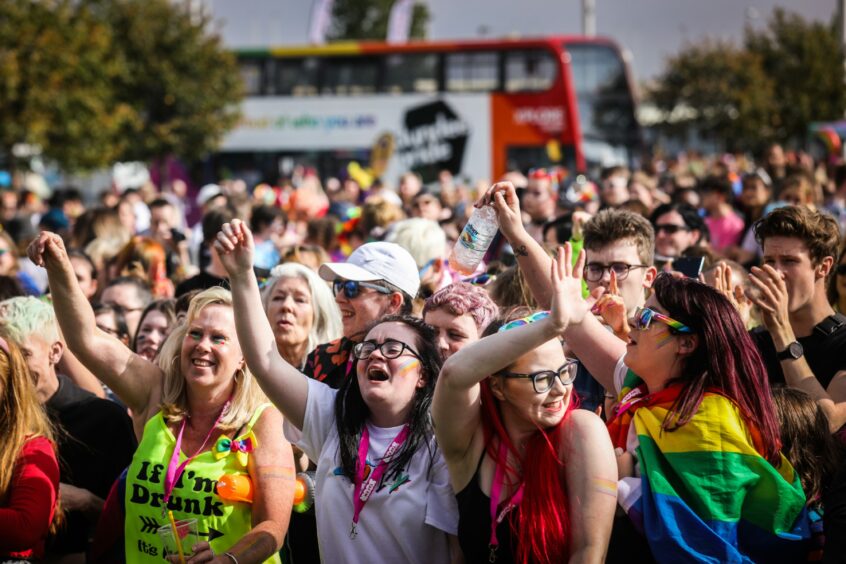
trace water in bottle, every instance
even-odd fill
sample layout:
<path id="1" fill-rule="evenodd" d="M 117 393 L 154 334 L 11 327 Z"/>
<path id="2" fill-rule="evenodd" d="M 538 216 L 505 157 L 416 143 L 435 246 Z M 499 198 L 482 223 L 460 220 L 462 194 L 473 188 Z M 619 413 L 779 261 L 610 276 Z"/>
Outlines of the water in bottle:
<path id="1" fill-rule="evenodd" d="M 473 274 L 487 251 L 498 229 L 498 223 L 495 210 L 488 204 L 474 210 L 458 239 L 449 258 L 449 265 L 455 271 L 465 275 Z"/>

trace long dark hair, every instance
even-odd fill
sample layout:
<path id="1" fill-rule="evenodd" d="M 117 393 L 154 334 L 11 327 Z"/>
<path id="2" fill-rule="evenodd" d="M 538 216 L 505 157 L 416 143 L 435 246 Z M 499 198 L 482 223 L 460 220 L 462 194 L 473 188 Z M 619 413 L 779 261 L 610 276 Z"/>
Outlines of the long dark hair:
<path id="1" fill-rule="evenodd" d="M 412 407 L 408 421 L 410 433 L 400 449 L 391 459 L 386 470 L 386 475 L 406 467 L 420 446 L 425 444 L 430 452 L 430 470 L 434 459 L 435 451 L 431 439 L 433 432 L 430 410 L 436 380 L 441 368 L 441 359 L 436 344 L 436 331 L 420 319 L 405 315 L 392 315 L 384 317 L 369 328 L 368 332 L 378 325 L 391 322 L 405 324 L 417 334 L 417 340 L 414 344 L 420 358 L 425 385 L 417 389 L 412 401 Z M 358 449 L 361 433 L 370 412 L 362 397 L 354 366 L 349 376 L 345 380 L 336 397 L 335 404 L 336 425 L 340 443 L 341 470 L 350 480 L 354 480 Z"/>
<path id="2" fill-rule="evenodd" d="M 739 314 L 726 297 L 709 286 L 688 278 L 679 279 L 663 272 L 655 280 L 653 287 L 657 301 L 668 311 L 669 316 L 691 328 L 700 339 L 697 348 L 683 360 L 681 381 L 683 388 L 664 421 L 663 428 L 671 431 L 689 422 L 698 409 L 707 388 L 715 389 L 736 404 L 746 424 L 760 433 L 762 454 L 773 466 L 778 466 L 780 446 L 779 428 L 766 372 L 758 350 L 748 333 Z"/>

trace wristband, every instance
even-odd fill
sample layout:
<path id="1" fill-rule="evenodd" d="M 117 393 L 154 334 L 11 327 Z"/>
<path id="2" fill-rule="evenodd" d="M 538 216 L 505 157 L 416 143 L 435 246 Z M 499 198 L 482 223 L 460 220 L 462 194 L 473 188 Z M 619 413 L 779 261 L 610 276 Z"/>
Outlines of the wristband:
<path id="1" fill-rule="evenodd" d="M 232 560 L 233 564 L 239 564 L 239 563 L 236 557 L 230 552 L 225 552 L 221 555 L 229 557 Z"/>

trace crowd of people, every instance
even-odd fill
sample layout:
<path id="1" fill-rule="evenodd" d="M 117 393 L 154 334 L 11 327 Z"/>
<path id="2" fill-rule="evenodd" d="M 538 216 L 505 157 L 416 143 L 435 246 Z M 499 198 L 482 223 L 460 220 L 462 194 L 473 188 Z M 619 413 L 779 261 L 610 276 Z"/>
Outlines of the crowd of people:
<path id="1" fill-rule="evenodd" d="M 510 172 L 496 182 L 467 186 L 445 171 L 428 186 L 415 174 L 363 187 L 352 178 L 321 178 L 300 166 L 293 177 L 249 188 L 238 180 L 203 186 L 191 199 L 183 183 L 105 191 L 93 205 L 72 188 L 57 189 L 47 201 L 23 190 L 3 189 L 0 246 L 0 562 L 173 562 L 233 564 L 268 562 L 843 562 L 846 556 L 846 166 L 773 146 L 757 162 L 742 156 L 657 160 L 637 171 L 611 166 L 594 182 L 557 168 Z M 469 217 L 483 206 L 492 206 L 500 230 L 473 274 L 457 273 L 448 259 Z M 175 552 L 164 547 L 166 536 L 193 527 Z"/>

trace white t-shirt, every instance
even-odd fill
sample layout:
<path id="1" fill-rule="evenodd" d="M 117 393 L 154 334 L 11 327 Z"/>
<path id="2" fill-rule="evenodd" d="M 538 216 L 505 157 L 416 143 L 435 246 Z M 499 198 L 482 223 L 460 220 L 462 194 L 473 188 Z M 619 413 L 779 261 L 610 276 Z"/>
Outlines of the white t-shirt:
<path id="1" fill-rule="evenodd" d="M 434 563 L 449 562 L 448 534 L 457 535 L 458 509 L 443 456 L 431 436 L 429 448 L 420 447 L 402 472 L 386 473 L 360 513 L 356 539 L 349 536 L 353 514 L 353 483 L 340 472 L 339 440 L 334 413 L 334 404 L 337 391 L 320 382 L 309 379 L 308 398 L 301 437 L 289 432 L 294 427 L 286 422 L 286 436 L 297 444 L 316 464 L 316 513 L 318 537 L 322 563 Z M 372 471 L 401 428 L 380 428 L 368 423 L 370 438 L 367 462 Z M 435 453 L 430 472 L 431 448 Z"/>
<path id="2" fill-rule="evenodd" d="M 627 513 L 631 507 L 641 496 L 642 485 L 641 472 L 636 451 L 639 445 L 639 441 L 637 435 L 634 424 L 629 426 L 626 445 L 626 451 L 630 453 L 634 456 L 634 477 L 624 477 L 618 481 L 618 503 Z M 621 390 L 626 376 L 628 372 L 628 367 L 624 362 L 625 354 L 618 361 L 615 367 L 613 379 L 615 395 L 619 396 Z"/>

